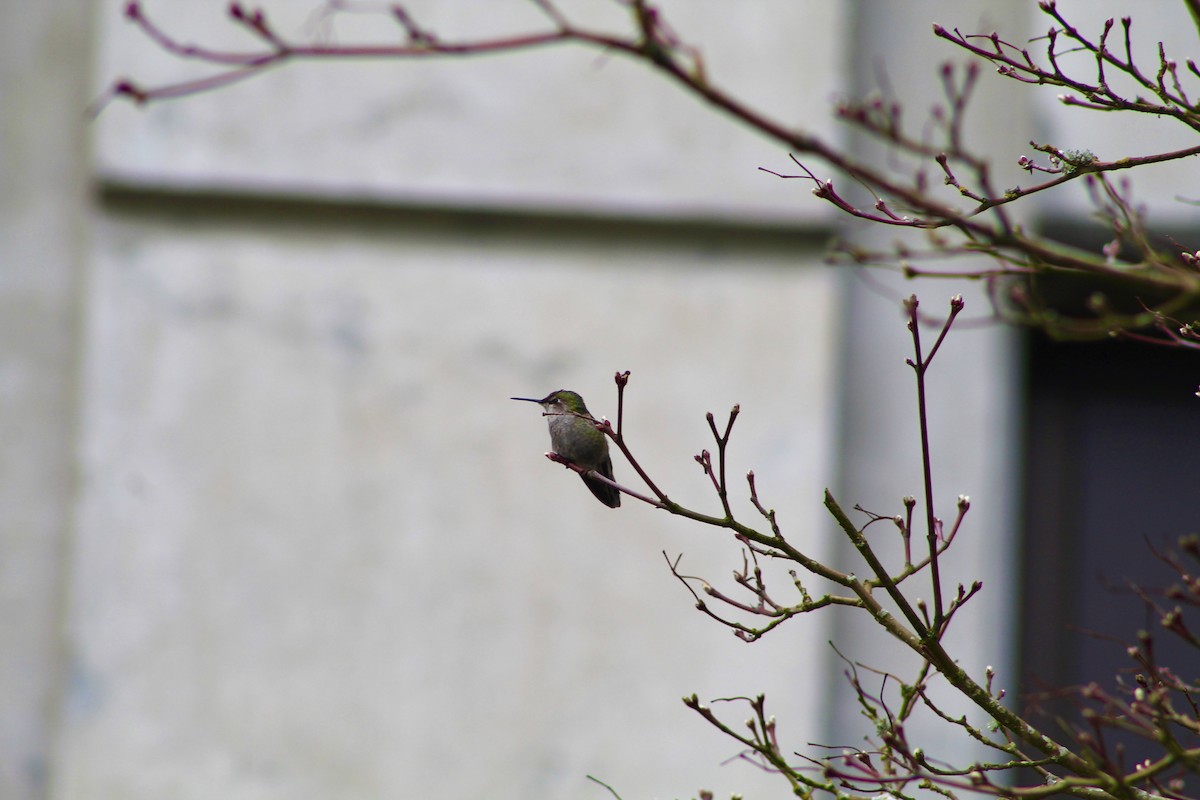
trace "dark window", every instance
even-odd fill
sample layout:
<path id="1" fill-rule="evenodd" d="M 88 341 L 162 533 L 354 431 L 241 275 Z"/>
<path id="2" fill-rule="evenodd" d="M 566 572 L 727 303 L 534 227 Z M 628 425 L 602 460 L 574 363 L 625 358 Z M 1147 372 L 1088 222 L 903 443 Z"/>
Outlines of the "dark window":
<path id="1" fill-rule="evenodd" d="M 1160 628 L 1156 616 L 1126 589 L 1130 581 L 1146 587 L 1164 587 L 1174 574 L 1154 556 L 1147 541 L 1159 548 L 1171 548 L 1180 535 L 1200 532 L 1200 399 L 1195 396 L 1200 379 L 1200 352 L 1122 342 L 1058 343 L 1037 335 L 1028 337 L 1028 397 L 1024 484 L 1025 528 L 1023 547 L 1021 661 L 1025 693 L 1052 686 L 1078 685 L 1093 681 L 1111 689 L 1117 674 L 1134 666 L 1124 651 L 1142 629 L 1153 631 L 1159 658 L 1186 679 L 1200 679 L 1200 654 Z M 1051 709 L 1070 715 L 1069 704 L 1059 704 Z M 1135 748 L 1129 755 L 1153 753 Z"/>

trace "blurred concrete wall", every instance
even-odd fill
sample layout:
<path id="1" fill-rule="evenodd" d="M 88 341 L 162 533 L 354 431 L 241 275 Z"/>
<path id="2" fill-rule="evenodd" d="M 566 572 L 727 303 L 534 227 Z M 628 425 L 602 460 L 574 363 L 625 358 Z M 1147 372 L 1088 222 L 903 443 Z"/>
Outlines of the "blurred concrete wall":
<path id="1" fill-rule="evenodd" d="M 68 1 L 2 10 L 4 91 L 0 387 L 5 395 L 0 575 L 5 657 L 0 665 L 0 795 L 7 798 L 605 797 L 591 773 L 630 797 L 689 796 L 699 786 L 757 796 L 783 793 L 770 776 L 735 761 L 736 749 L 678 701 L 765 692 L 792 746 L 862 736 L 834 699 L 842 680 L 827 639 L 868 661 L 878 640 L 838 616 L 809 619 L 747 647 L 695 611 L 661 556 L 684 554 L 684 571 L 722 581 L 741 560 L 734 542 L 631 502 L 615 512 L 597 504 L 575 477 L 544 460 L 544 421 L 508 396 L 578 389 L 596 414 L 615 415 L 614 371 L 632 370 L 625 421 L 636 451 L 673 497 L 713 512 L 718 506 L 691 456 L 711 443 L 703 415 L 741 403 L 730 473 L 755 469 L 762 493 L 798 544 L 832 558 L 837 540 L 819 505 L 824 485 L 879 511 L 919 488 L 904 338 L 895 300 L 915 287 L 850 281 L 819 263 L 832 219 L 800 183 L 775 180 L 756 167 L 787 168 L 787 155 L 620 58 L 569 49 L 458 63 L 298 64 L 209 95 L 139 109 L 117 104 L 87 126 L 82 107 L 118 74 L 158 83 L 196 75 L 198 66 L 167 57 L 122 22 L 116 0 L 86 12 Z M 940 52 L 927 41 L 929 23 L 988 25 L 983 5 L 950 4 L 891 19 L 875 4 L 762 2 L 744 8 L 694 0 L 668 8 L 684 36 L 704 44 L 710 73 L 776 117 L 830 134 L 828 104 L 889 58 L 906 58 L 892 82 L 928 86 Z M 995 577 L 962 641 L 971 667 L 1008 658 L 1016 383 L 1008 334 L 988 328 L 951 343 L 935 384 L 947 495 L 971 493 L 976 534 L 960 544 L 962 575 Z M 413 4 L 443 36 L 520 28 L 534 20 L 530 4 Z M 280 30 L 298 36 L 395 37 L 386 20 L 350 13 L 330 22 L 304 3 L 267 6 Z M 147 10 L 185 39 L 250 44 L 225 22 L 223 2 L 146 3 Z M 996 104 L 977 134 L 1007 143 L 1004 121 L 1030 110 Z M 961 286 L 918 287 L 933 310 Z M 581 4 L 601 24 L 611 4 Z M 618 479 L 636 481 L 618 458 Z"/>
<path id="2" fill-rule="evenodd" d="M 0 796 L 20 799 L 43 796 L 49 765 L 53 730 L 64 683 L 61 624 L 76 489 L 75 468 L 79 429 L 77 389 L 80 363 L 82 294 L 91 208 L 87 200 L 88 160 L 82 110 L 88 100 L 93 33 L 86 3 L 53 0 L 33 7 L 7 3 L 0 12 L 0 183 L 4 193 L 0 205 L 0 649 Z"/>

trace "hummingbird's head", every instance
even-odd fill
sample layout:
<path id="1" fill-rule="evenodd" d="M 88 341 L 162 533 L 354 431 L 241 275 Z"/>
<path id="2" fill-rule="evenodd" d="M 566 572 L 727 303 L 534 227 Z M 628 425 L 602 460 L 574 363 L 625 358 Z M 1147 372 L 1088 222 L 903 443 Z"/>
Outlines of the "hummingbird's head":
<path id="1" fill-rule="evenodd" d="M 541 399 L 514 397 L 510 399 L 535 402 L 541 405 L 548 414 L 589 414 L 582 397 L 577 393 L 566 389 L 553 392 Z"/>

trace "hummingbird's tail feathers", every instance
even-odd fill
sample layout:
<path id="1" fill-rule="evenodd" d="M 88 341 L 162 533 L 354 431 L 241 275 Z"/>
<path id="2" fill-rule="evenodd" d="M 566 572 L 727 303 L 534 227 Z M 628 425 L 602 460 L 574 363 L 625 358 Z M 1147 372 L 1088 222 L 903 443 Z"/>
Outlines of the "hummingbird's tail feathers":
<path id="1" fill-rule="evenodd" d="M 581 474 L 581 477 L 595 497 L 607 506 L 611 508 L 618 508 L 621 504 L 621 496 L 619 491 L 613 486 L 587 474 Z"/>

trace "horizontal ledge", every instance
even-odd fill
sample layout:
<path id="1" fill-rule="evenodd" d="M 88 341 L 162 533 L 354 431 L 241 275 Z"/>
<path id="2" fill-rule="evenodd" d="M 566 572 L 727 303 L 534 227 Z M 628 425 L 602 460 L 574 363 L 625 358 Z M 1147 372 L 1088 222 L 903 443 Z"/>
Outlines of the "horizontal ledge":
<path id="1" fill-rule="evenodd" d="M 291 190 L 229 188 L 191 185 L 165 185 L 104 179 L 95 184 L 95 197 L 103 210 L 113 215 L 158 219 L 185 219 L 196 225 L 272 227 L 298 227 L 310 230 L 389 229 L 399 233 L 417 231 L 428 234 L 470 231 L 472 236 L 527 237 L 534 235 L 543 240 L 599 241 L 632 244 L 662 244 L 684 241 L 697 245 L 730 245 L 758 250 L 788 248 L 818 252 L 825 247 L 833 231 L 831 221 L 798 220 L 794 222 L 684 213 L 654 215 L 632 210 L 566 208 L 525 204 L 506 205 L 483 202 L 473 204 L 360 196 L 317 195 Z"/>

